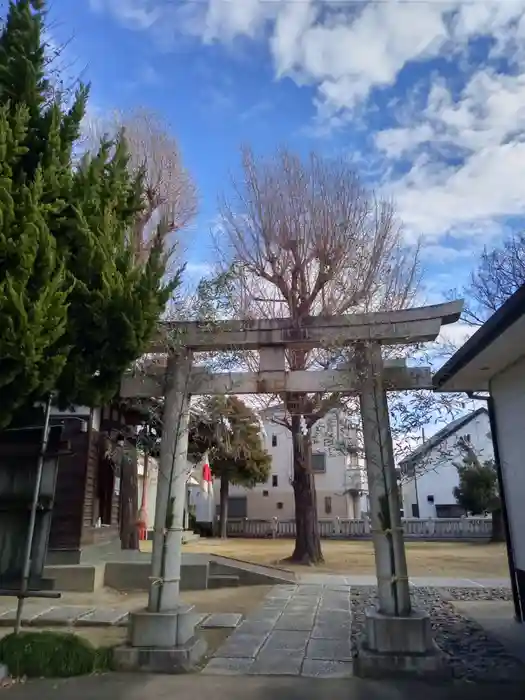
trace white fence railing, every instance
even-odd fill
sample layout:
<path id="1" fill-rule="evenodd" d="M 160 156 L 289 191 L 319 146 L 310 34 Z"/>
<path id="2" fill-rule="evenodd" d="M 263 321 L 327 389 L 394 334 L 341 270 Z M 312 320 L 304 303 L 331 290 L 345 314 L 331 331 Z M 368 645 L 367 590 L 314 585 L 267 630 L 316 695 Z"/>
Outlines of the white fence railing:
<path id="1" fill-rule="evenodd" d="M 489 539 L 492 533 L 492 518 L 464 517 L 466 518 L 453 518 L 423 519 L 412 518 L 402 520 L 405 539 L 455 540 L 462 539 Z M 295 534 L 295 520 L 279 520 L 275 518 L 270 520 L 241 519 L 228 519 L 228 537 L 277 538 L 293 538 Z M 368 518 L 358 519 L 348 519 L 337 518 L 329 520 L 325 519 L 319 520 L 319 529 L 321 538 L 336 538 L 349 539 L 370 537 L 370 524 Z"/>

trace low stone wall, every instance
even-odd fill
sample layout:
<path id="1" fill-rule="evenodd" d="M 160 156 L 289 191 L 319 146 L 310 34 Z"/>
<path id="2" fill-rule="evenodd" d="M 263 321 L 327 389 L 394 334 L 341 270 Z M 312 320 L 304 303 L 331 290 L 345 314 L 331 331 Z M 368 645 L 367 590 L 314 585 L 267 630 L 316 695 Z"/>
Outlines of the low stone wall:
<path id="1" fill-rule="evenodd" d="M 103 586 L 126 592 L 137 591 L 148 591 L 150 586 L 151 562 L 109 562 L 105 563 Z M 181 570 L 180 589 L 184 591 L 191 590 L 204 590 L 208 587 L 209 565 L 207 555 L 191 554 L 185 554 L 182 559 Z"/>
<path id="2" fill-rule="evenodd" d="M 270 585 L 293 582 L 295 578 L 292 573 L 273 568 L 206 553 L 183 553 L 182 558 L 180 587 L 182 591 L 241 586 Z M 96 565 L 92 564 L 63 566 L 48 566 L 45 571 L 46 576 L 54 580 L 53 590 L 63 592 L 93 592 L 102 586 L 124 592 L 137 592 L 148 591 L 150 587 L 151 563 L 149 559 L 139 561 L 110 561 Z"/>
<path id="3" fill-rule="evenodd" d="M 492 518 L 484 518 L 466 517 L 460 518 L 418 519 L 414 518 L 402 520 L 405 539 L 442 540 L 477 540 L 490 539 L 492 532 Z M 229 519 L 228 524 L 228 537 L 279 538 L 295 538 L 295 520 L 280 520 L 275 518 L 270 520 L 240 519 Z M 334 518 L 318 520 L 321 538 L 346 539 L 371 538 L 369 518 L 351 519 Z"/>
<path id="4" fill-rule="evenodd" d="M 54 590 L 62 592 L 93 592 L 103 586 L 104 572 L 104 564 L 96 565 L 84 564 L 72 564 L 70 565 L 49 565 L 44 568 L 44 576 L 54 580 Z"/>

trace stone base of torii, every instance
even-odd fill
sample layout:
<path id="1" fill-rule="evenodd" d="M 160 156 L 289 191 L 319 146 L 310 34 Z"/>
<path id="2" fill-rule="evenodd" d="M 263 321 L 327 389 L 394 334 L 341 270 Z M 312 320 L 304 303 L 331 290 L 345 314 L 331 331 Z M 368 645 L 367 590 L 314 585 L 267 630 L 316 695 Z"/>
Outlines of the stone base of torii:
<path id="1" fill-rule="evenodd" d="M 288 391 L 314 393 L 336 392 L 359 395 L 370 498 L 370 515 L 378 585 L 378 607 L 366 611 L 365 633 L 354 669 L 359 675 L 375 677 L 393 674 L 443 674 L 442 659 L 433 641 L 428 615 L 411 607 L 397 483 L 387 403 L 387 390 L 432 389 L 430 369 L 405 367 L 404 361 L 383 362 L 381 345 L 407 344 L 435 340 L 443 325 L 458 321 L 463 303 L 457 302 L 387 313 L 361 314 L 328 318 L 312 317 L 304 319 L 299 333 L 288 318 L 247 322 L 222 321 L 207 327 L 197 322 L 169 324 L 164 330 L 165 337 L 156 341 L 150 351 L 167 355 L 167 361 L 155 364 L 140 376 L 128 375 L 121 384 L 122 397 L 165 396 L 163 427 L 155 517 L 150 594 L 147 609 L 130 615 L 127 644 L 115 653 L 119 668 L 176 674 L 192 668 L 204 654 L 203 640 L 196 638 L 192 608 L 181 603 L 179 592 L 185 493 L 190 395 L 195 394 L 282 394 Z M 285 371 L 285 349 L 355 346 L 355 366 L 331 371 Z M 192 369 L 193 352 L 229 350 L 258 350 L 260 358 L 259 372 L 210 374 L 202 369 Z M 169 336 L 177 339 L 170 345 Z"/>

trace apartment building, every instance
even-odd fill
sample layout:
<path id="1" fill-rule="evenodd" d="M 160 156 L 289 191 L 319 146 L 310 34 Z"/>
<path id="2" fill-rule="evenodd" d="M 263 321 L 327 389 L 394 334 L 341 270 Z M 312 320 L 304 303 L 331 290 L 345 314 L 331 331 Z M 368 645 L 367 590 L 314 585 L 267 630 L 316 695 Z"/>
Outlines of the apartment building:
<path id="1" fill-rule="evenodd" d="M 358 455 L 356 448 L 357 442 L 356 433 L 344 411 L 333 410 L 317 423 L 312 432 L 313 442 L 313 453 L 312 466 L 315 476 L 319 518 L 359 518 L 367 508 L 367 486 L 364 462 Z M 293 472 L 293 450 L 291 434 L 288 428 L 278 422 L 283 415 L 282 406 L 263 411 L 261 415 L 264 426 L 266 447 L 272 459 L 272 470 L 267 482 L 250 489 L 230 485 L 229 518 L 270 519 L 274 517 L 284 520 L 295 518 L 294 495 L 292 484 Z M 219 498 L 219 483 L 215 488 L 216 504 Z"/>
<path id="2" fill-rule="evenodd" d="M 454 494 L 454 489 L 459 483 L 459 477 L 456 465 L 462 462 L 463 453 L 460 447 L 462 439 L 471 445 L 481 462 L 494 459 L 494 455 L 489 416 L 486 408 L 482 407 L 453 421 L 437 432 L 399 463 L 401 478 L 404 515 L 408 517 L 433 518 L 461 517 L 465 513 L 457 503 Z"/>

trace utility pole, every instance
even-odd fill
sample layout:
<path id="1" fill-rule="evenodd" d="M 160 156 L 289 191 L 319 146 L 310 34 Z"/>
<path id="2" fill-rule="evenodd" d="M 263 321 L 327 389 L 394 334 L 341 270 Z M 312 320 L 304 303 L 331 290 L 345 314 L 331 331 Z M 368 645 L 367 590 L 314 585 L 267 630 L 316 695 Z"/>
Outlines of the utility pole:
<path id="1" fill-rule="evenodd" d="M 417 517 L 419 518 L 421 517 L 420 510 L 420 506 L 418 489 L 417 478 L 417 470 L 415 465 L 414 468 L 414 481 L 416 501 L 417 513 Z M 425 432 L 423 427 L 422 429 L 422 444 L 426 443 L 425 442 Z"/>

